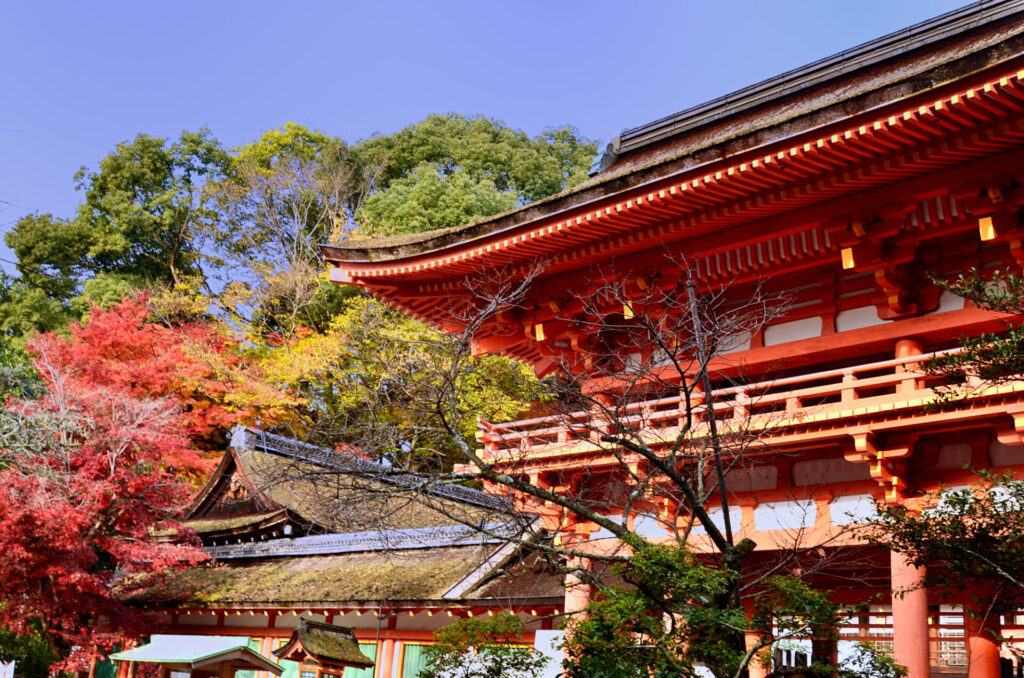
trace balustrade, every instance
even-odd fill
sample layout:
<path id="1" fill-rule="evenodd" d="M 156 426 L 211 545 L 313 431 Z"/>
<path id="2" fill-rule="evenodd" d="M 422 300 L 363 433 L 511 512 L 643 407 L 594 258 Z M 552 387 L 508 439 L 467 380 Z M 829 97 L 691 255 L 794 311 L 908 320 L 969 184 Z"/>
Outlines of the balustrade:
<path id="1" fill-rule="evenodd" d="M 812 423 L 830 425 L 864 416 L 913 408 L 919 409 L 935 397 L 933 387 L 943 382 L 943 376 L 924 373 L 919 366 L 931 358 L 949 354 L 960 349 L 923 354 L 718 389 L 712 392 L 712 407 L 723 431 L 770 431 L 772 435 L 784 435 L 787 429 Z M 610 423 L 606 418 L 599 420 L 593 411 L 583 410 L 496 424 L 481 421 L 478 437 L 484 445 L 484 456 L 500 460 L 504 456 L 539 455 L 572 449 L 580 451 L 596 448 L 602 436 L 610 432 Z M 655 444 L 672 441 L 690 418 L 692 422 L 690 436 L 699 437 L 706 431 L 704 394 L 695 391 L 691 395 L 688 414 L 686 399 L 679 395 L 620 405 L 615 423 Z M 973 398 L 1024 389 L 1024 382 L 980 391 L 967 396 Z"/>

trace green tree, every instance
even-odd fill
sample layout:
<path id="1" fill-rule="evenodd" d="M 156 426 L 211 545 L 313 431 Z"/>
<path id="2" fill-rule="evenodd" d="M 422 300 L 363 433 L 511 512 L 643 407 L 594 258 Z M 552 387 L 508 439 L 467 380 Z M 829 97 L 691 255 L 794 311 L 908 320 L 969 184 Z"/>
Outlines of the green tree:
<path id="1" fill-rule="evenodd" d="M 218 218 L 210 223 L 211 251 L 215 258 L 214 274 L 222 277 L 218 299 L 221 308 L 260 335 L 292 331 L 301 326 L 323 331 L 341 301 L 352 293 L 325 282 L 317 245 L 326 241 L 339 224 L 346 223 L 362 193 L 363 185 L 357 162 L 343 140 L 288 122 L 284 127 L 266 132 L 259 140 L 234 149 L 229 175 L 209 187 L 218 209 Z"/>
<path id="2" fill-rule="evenodd" d="M 830 600 L 830 592 L 814 589 L 797 576 L 772 575 L 758 581 L 752 614 L 727 602 L 735 595 L 740 572 L 694 555 L 683 543 L 653 544 L 632 533 L 622 540 L 635 548 L 629 562 L 613 564 L 609 571 L 621 582 L 605 587 L 588 607 L 586 616 L 569 619 L 567 678 L 632 678 L 640 676 L 674 677 L 699 675 L 696 666 L 704 666 L 716 676 L 744 676 L 749 663 L 767 661 L 772 645 L 790 638 L 813 638 L 836 647 L 839 626 L 850 611 Z M 758 631 L 761 641 L 756 647 L 747 648 L 731 636 L 744 630 Z M 818 663 L 810 667 L 810 675 L 833 676 L 837 667 Z"/>
<path id="3" fill-rule="evenodd" d="M 423 161 L 404 176 L 395 179 L 388 187 L 369 196 L 357 217 L 363 232 L 376 235 L 414 233 L 453 227 L 472 222 L 484 217 L 513 209 L 520 202 L 516 193 L 499 191 L 490 176 L 484 176 L 477 180 L 460 171 L 445 177 L 430 161 Z"/>
<path id="4" fill-rule="evenodd" d="M 0 332 L 9 336 L 22 336 L 34 330 L 50 331 L 64 327 L 71 316 L 70 301 L 81 292 L 82 280 L 90 273 L 89 255 L 93 234 L 86 224 L 80 221 L 59 219 L 50 214 L 23 216 L 4 237 L 6 245 L 15 253 L 17 276 L 0 275 Z"/>
<path id="5" fill-rule="evenodd" d="M 203 189 L 206 182 L 220 178 L 229 167 L 230 157 L 205 129 L 198 132 L 183 132 L 177 141 L 169 144 L 165 139 L 141 134 L 132 141 L 118 144 L 114 152 L 102 160 L 97 171 L 90 173 L 83 167 L 76 175 L 79 189 L 86 193 L 76 218 L 79 228 L 88 228 L 92 235 L 88 254 L 90 269 L 96 273 L 104 272 L 138 276 L 147 280 L 183 283 L 188 276 L 200 274 L 200 237 L 214 215 Z"/>
<path id="6" fill-rule="evenodd" d="M 532 648 L 525 646 L 522 639 L 525 625 L 521 619 L 511 613 L 500 613 L 492 617 L 462 619 L 445 626 L 435 633 L 437 643 L 427 648 L 427 667 L 420 672 L 419 678 L 534 678 L 540 675 L 548 661 L 547 657 L 533 653 Z"/>
<path id="7" fill-rule="evenodd" d="M 20 399 L 32 399 L 42 394 L 44 387 L 28 353 L 22 349 L 14 346 L 11 340 L 0 335 L 0 406 L 4 403 L 9 396 Z"/>
<path id="8" fill-rule="evenodd" d="M 992 606 L 997 610 L 1010 610 L 1024 604 L 1024 578 L 1019 567 L 1024 560 L 1024 483 L 1007 474 L 978 471 L 979 484 L 972 488 L 931 492 L 919 498 L 914 505 L 878 505 L 878 515 L 872 521 L 871 539 L 876 543 L 903 554 L 916 566 L 926 566 L 926 582 L 929 587 L 950 594 L 972 589 L 984 597 L 982 609 Z"/>
<path id="9" fill-rule="evenodd" d="M 360 295 L 347 301 L 326 332 L 300 332 L 291 340 L 265 349 L 262 368 L 268 380 L 296 395 L 305 403 L 296 435 L 324 444 L 346 441 L 364 446 L 374 455 L 403 465 L 448 467 L 457 453 L 450 436 L 423 424 L 424 414 L 442 405 L 437 400 L 452 397 L 458 401 L 459 417 L 451 423 L 465 436 L 473 436 L 478 416 L 493 421 L 508 421 L 524 411 L 539 395 L 539 383 L 527 367 L 503 357 L 490 355 L 471 358 L 470 368 L 458 373 L 441 374 L 434 368 L 445 360 L 448 345 L 442 334 L 369 298 Z"/>
<path id="10" fill-rule="evenodd" d="M 62 330 L 71 321 L 81 319 L 93 304 L 119 301 L 125 294 L 138 289 L 182 284 L 201 275 L 202 243 L 214 215 L 203 187 L 209 181 L 222 177 L 230 159 L 205 129 L 197 133 L 185 132 L 174 143 L 144 134 L 118 145 L 112 153 L 100 161 L 97 171 L 80 170 L 74 178 L 85 197 L 73 219 L 59 219 L 50 214 L 30 215 L 19 220 L 4 239 L 17 257 L 17 276 L 0 277 L 0 333 L 19 338 L 34 331 Z"/>
<path id="11" fill-rule="evenodd" d="M 21 635 L 0 627 L 0 661 L 5 662 L 14 661 L 17 675 L 27 678 L 49 678 L 51 674 L 50 667 L 61 658 L 39 631 L 39 624 L 37 620 L 30 623 L 31 630 Z"/>
<path id="12" fill-rule="evenodd" d="M 559 192 L 583 182 L 597 148 L 596 142 L 581 137 L 573 127 L 552 128 L 533 138 L 494 119 L 485 116 L 433 115 L 392 135 L 372 137 L 352 148 L 360 161 L 369 194 L 354 215 L 360 237 L 373 237 L 412 233 L 455 226 L 474 221 Z"/>

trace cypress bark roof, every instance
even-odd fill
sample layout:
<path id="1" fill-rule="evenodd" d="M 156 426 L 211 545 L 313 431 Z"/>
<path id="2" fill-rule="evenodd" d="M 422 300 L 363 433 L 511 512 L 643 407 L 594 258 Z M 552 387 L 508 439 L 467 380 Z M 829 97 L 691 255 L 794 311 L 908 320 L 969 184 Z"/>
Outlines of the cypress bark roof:
<path id="1" fill-rule="evenodd" d="M 125 596 L 128 601 L 145 605 L 225 609 L 312 607 L 352 607 L 387 599 L 394 601 L 438 601 L 443 599 L 445 592 L 473 570 L 484 564 L 493 550 L 493 546 L 459 546 L 455 547 L 392 551 L 375 551 L 328 555 L 267 558 L 232 561 L 230 565 L 210 564 L 134 582 Z"/>
<path id="2" fill-rule="evenodd" d="M 307 533 L 329 533 L 334 534 L 461 525 L 465 520 L 487 524 L 507 521 L 512 506 L 504 500 L 467 487 L 432 483 L 425 478 L 351 455 L 302 443 L 254 429 L 239 427 L 234 433 L 231 445 L 217 470 L 199 494 L 188 514 L 185 524 L 204 534 L 283 524 L 290 517 L 304 528 L 291 536 Z"/>
<path id="3" fill-rule="evenodd" d="M 1024 55 L 1024 0 L 984 0 L 858 46 L 711 101 L 627 131 L 611 144 L 593 179 L 562 193 L 462 226 L 428 232 L 320 246 L 324 258 L 337 264 L 393 261 L 442 251 L 498 234 L 512 234 L 518 228 L 545 218 L 567 215 L 586 205 L 612 200 L 673 175 L 709 166 L 724 159 L 873 111 L 886 104 L 901 101 Z"/>
<path id="4" fill-rule="evenodd" d="M 374 662 L 361 653 L 352 629 L 304 618 L 300 618 L 299 624 L 288 643 L 283 647 L 273 653 L 277 658 L 299 660 L 305 655 L 314 659 L 322 665 L 331 665 L 345 667 L 368 668 L 374 666 Z"/>
<path id="5" fill-rule="evenodd" d="M 132 603 L 158 607 L 238 609 L 345 607 L 371 607 L 382 600 L 436 603 L 472 597 L 472 591 L 501 572 L 511 553 L 508 540 L 521 534 L 533 517 L 515 515 L 506 501 L 464 487 L 429 487 L 425 479 L 345 454 L 292 441 L 253 429 L 240 428 L 217 471 L 197 498 L 186 524 L 199 530 L 214 563 L 162 575 L 129 577 L 122 586 L 122 596 Z M 308 526 L 309 532 L 281 531 L 281 526 Z"/>
<path id="6" fill-rule="evenodd" d="M 286 515 L 286 509 L 259 513 L 234 516 L 195 519 L 184 521 L 184 525 L 193 529 L 201 535 L 205 534 L 240 530 L 273 521 Z"/>

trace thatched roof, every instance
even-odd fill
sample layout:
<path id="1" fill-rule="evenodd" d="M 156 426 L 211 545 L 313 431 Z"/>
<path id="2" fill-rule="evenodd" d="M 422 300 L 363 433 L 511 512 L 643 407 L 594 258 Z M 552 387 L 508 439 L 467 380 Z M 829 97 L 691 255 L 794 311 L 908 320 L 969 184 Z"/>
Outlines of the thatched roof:
<path id="1" fill-rule="evenodd" d="M 333 607 L 353 606 L 388 599 L 395 601 L 436 601 L 442 599 L 446 591 L 487 560 L 494 546 L 459 546 L 401 551 L 381 551 L 315 556 L 252 559 L 224 564 L 210 564 L 165 575 L 156 580 L 137 580 L 125 596 L 130 602 L 161 606 L 239 609 Z"/>
<path id="2" fill-rule="evenodd" d="M 305 618 L 300 618 L 298 626 L 287 644 L 273 653 L 277 657 L 283 659 L 301 660 L 307 656 L 315 660 L 321 665 L 345 667 L 366 668 L 374 666 L 374 662 L 361 653 L 352 629 Z"/>
<path id="3" fill-rule="evenodd" d="M 182 522 L 185 526 L 194 529 L 199 535 L 221 532 L 235 531 L 272 522 L 285 516 L 286 510 L 280 510 L 233 516 L 193 519 Z"/>
<path id="4" fill-rule="evenodd" d="M 161 607 L 231 609 L 351 607 L 372 606 L 382 600 L 435 602 L 459 599 L 499 572 L 509 556 L 507 540 L 520 534 L 526 526 L 505 501 L 465 487 L 430 487 L 425 479 L 346 454 L 308 445 L 251 429 L 240 428 L 217 471 L 196 499 L 185 524 L 198 530 L 213 563 L 160 576 L 130 578 L 123 586 L 123 597 L 136 604 Z"/>
<path id="5" fill-rule="evenodd" d="M 505 501 L 470 488 L 432 483 L 428 479 L 345 453 L 309 445 L 255 429 L 240 427 L 234 433 L 231 444 L 217 470 L 199 494 L 188 514 L 185 524 L 203 534 L 226 532 L 247 527 L 273 527 L 290 519 L 305 532 L 337 534 L 362 531 L 436 527 L 459 524 L 463 521 L 494 523 L 494 516 L 508 513 L 510 507 Z"/>

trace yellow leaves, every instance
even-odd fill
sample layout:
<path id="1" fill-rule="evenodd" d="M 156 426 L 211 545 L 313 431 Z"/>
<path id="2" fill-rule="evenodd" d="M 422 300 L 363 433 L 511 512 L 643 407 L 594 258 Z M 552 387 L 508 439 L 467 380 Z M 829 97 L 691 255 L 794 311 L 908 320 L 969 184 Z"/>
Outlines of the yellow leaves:
<path id="1" fill-rule="evenodd" d="M 318 334 L 301 327 L 292 340 L 284 342 L 279 346 L 267 349 L 261 359 L 261 365 L 268 379 L 284 386 L 295 387 L 310 379 L 320 379 L 329 378 L 330 374 L 340 368 L 351 355 L 347 347 L 345 335 L 334 329 L 324 334 Z"/>
<path id="2" fill-rule="evenodd" d="M 206 317 L 209 313 L 210 299 L 203 293 L 201 277 L 195 276 L 189 276 L 171 287 L 157 291 L 150 296 L 148 303 L 154 315 L 165 320 L 173 319 L 177 321 L 199 319 Z"/>

